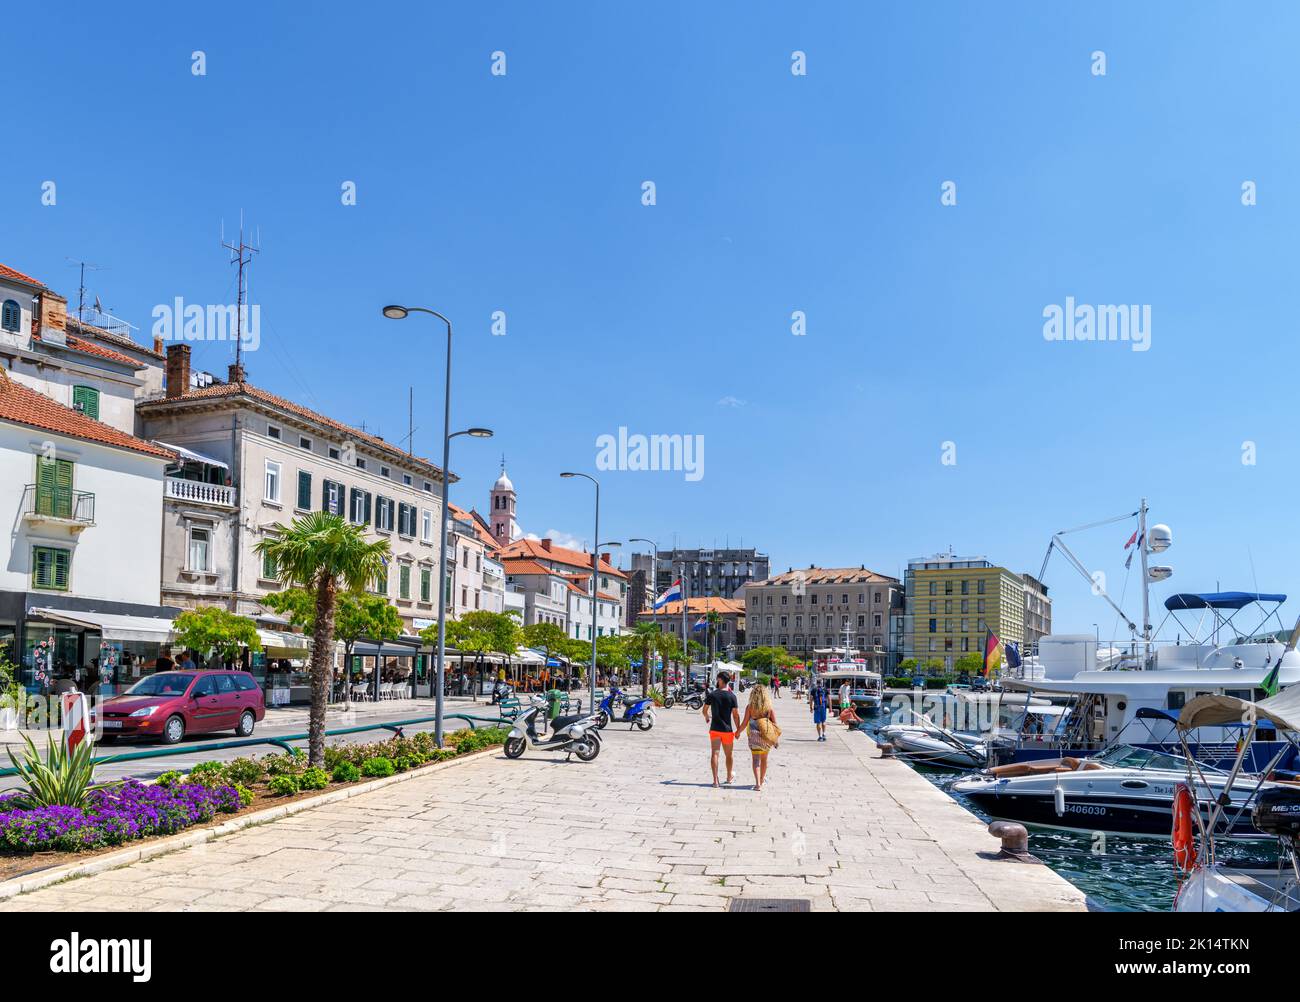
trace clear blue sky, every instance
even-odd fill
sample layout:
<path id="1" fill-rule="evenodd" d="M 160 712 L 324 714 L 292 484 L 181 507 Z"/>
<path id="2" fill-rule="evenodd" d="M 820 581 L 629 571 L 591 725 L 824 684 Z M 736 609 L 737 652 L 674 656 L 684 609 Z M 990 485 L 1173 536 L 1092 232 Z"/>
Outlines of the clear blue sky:
<path id="1" fill-rule="evenodd" d="M 309 16 L 282 4 L 46 4 L 7 11 L 8 144 L 0 165 L 0 259 L 75 297 L 75 258 L 101 265 L 89 283 L 108 308 L 148 331 L 154 303 L 233 301 L 233 274 L 217 241 L 243 214 L 262 234 L 251 289 L 263 312 L 263 347 L 247 361 L 254 382 L 393 439 L 405 435 L 407 384 L 416 386 L 416 450 L 435 457 L 441 428 L 441 360 L 432 324 L 383 321 L 378 308 L 392 300 L 434 305 L 457 322 L 455 422 L 493 426 L 494 442 L 456 441 L 457 500 L 482 508 L 504 451 L 526 531 L 590 537 L 590 489 L 556 477 L 561 468 L 594 469 L 596 436 L 618 431 L 704 435 L 706 474 L 606 473 L 602 536 L 760 546 L 776 566 L 860 564 L 898 574 L 907 559 L 948 547 L 1036 573 L 1051 531 L 1134 508 L 1143 493 L 1175 532 L 1170 590 L 1300 588 L 1292 533 L 1298 447 L 1292 431 L 1300 68 L 1293 51 L 1300 16 L 1293 4 L 1103 3 L 546 3 L 312 4 Z M 1153 347 L 1045 342 L 1041 310 L 1069 296 L 1080 302 L 1151 304 Z M 1059 630 L 1111 629 L 1102 606 L 1061 563 L 1049 569 Z M 1080 554 L 1122 590 L 1124 525 L 1079 538 Z M 230 353 L 222 345 L 198 347 L 195 364 L 223 373 Z M 489 335 L 492 311 L 508 312 L 508 336 Z M 958 183 L 958 206 L 940 206 L 942 181 Z M 1240 205 L 1242 181 L 1258 182 L 1258 206 Z M 41 182 L 57 181 L 58 206 L 40 205 Z M 808 335 L 790 334 L 791 311 L 807 311 Z M 807 52 L 807 77 L 789 73 L 794 49 Z M 489 74 L 492 51 L 506 51 L 508 75 Z M 358 206 L 339 204 L 345 180 L 357 182 Z M 1241 465 L 1242 441 L 1257 442 L 1258 465 Z M 645 179 L 657 183 L 658 205 L 640 205 Z M 1090 73 L 1090 53 L 1106 52 L 1107 76 Z M 206 52 L 207 76 L 190 74 L 193 50 Z M 956 442 L 957 466 L 940 464 L 942 442 Z"/>

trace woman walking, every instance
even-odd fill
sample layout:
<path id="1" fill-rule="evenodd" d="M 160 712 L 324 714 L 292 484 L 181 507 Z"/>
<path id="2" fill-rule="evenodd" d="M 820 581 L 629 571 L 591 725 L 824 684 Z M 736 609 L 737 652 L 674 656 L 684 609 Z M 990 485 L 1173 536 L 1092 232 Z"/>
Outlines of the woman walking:
<path id="1" fill-rule="evenodd" d="M 750 747 L 756 792 L 761 792 L 766 773 L 769 753 L 777 744 L 781 732 L 777 726 L 770 693 L 767 687 L 756 685 L 750 691 L 747 710 L 739 728 L 746 733 Z"/>

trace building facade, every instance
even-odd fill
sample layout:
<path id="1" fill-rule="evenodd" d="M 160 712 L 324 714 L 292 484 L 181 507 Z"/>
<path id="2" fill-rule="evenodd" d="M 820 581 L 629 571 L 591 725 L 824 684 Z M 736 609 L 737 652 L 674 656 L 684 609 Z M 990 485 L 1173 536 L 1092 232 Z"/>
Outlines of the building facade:
<path id="1" fill-rule="evenodd" d="M 682 601 L 668 602 L 657 612 L 647 609 L 638 614 L 637 623 L 657 623 L 661 631 L 674 635 L 680 640 L 684 634 L 687 640 L 707 646 L 708 638 L 707 616 L 710 612 L 718 614 L 713 641 L 715 656 L 737 656 L 745 646 L 746 630 L 746 608 L 742 600 L 710 597 L 687 598 L 684 626 L 683 622 Z"/>
<path id="2" fill-rule="evenodd" d="M 559 575 L 567 581 L 575 577 L 582 577 L 589 597 L 591 593 L 592 556 L 589 552 L 558 546 L 550 537 L 537 540 L 524 538 L 504 546 L 499 553 L 507 571 L 508 581 L 515 581 L 522 576 L 520 561 L 531 561 L 547 573 Z M 599 623 L 600 629 L 614 635 L 624 632 L 626 620 L 625 610 L 628 588 L 627 574 L 613 566 L 610 554 L 600 554 L 597 591 L 614 602 L 614 616 L 608 626 L 603 620 Z M 573 635 L 566 622 L 566 631 Z"/>
<path id="3" fill-rule="evenodd" d="M 904 628 L 904 656 L 923 662 L 938 658 L 948 670 L 963 654 L 982 654 L 986 635 L 989 630 L 1004 642 L 1017 642 L 1025 650 L 1025 584 L 1020 576 L 981 557 L 963 557 L 950 553 L 909 561 L 905 575 L 906 610 Z"/>
<path id="4" fill-rule="evenodd" d="M 162 589 L 165 601 L 184 608 L 217 603 L 245 616 L 262 613 L 262 597 L 283 587 L 276 568 L 255 551 L 258 543 L 282 531 L 297 517 L 313 511 L 328 511 L 364 528 L 368 537 L 388 539 L 392 551 L 386 573 L 370 585 L 374 592 L 386 595 L 401 614 L 407 633 L 419 633 L 417 623 L 437 615 L 441 470 L 379 439 L 252 385 L 240 367 L 232 366 L 227 381 L 191 379 L 188 345 L 174 344 L 168 347 L 165 393 L 137 405 L 141 426 L 146 436 L 173 445 L 191 460 L 177 467 L 167 483 L 163 516 Z M 449 605 L 461 610 L 473 607 L 474 593 L 482 591 L 481 544 L 468 542 L 476 533 L 454 529 L 449 535 L 449 553 L 456 552 L 459 578 L 448 575 Z M 473 551 L 465 568 L 463 548 L 479 546 L 477 570 Z"/>
<path id="5" fill-rule="evenodd" d="M 1024 584 L 1024 645 L 1022 655 L 1036 654 L 1038 642 L 1042 637 L 1050 634 L 1052 629 L 1052 601 L 1048 596 L 1048 587 L 1027 572 L 1020 575 Z"/>
<path id="6" fill-rule="evenodd" d="M 688 597 L 709 597 L 736 598 L 747 582 L 765 580 L 769 574 L 770 558 L 754 549 L 710 548 L 660 550 L 657 565 L 652 554 L 633 554 L 631 560 L 632 571 L 642 570 L 650 577 L 652 589 L 656 595 L 667 589 L 677 577 L 681 577 Z"/>
<path id="7" fill-rule="evenodd" d="M 903 606 L 899 580 L 864 568 L 812 568 L 792 570 L 745 586 L 742 598 L 746 614 L 745 647 L 778 646 L 807 661 L 818 650 L 843 646 L 846 630 L 851 644 L 878 670 L 888 667 L 891 618 Z"/>

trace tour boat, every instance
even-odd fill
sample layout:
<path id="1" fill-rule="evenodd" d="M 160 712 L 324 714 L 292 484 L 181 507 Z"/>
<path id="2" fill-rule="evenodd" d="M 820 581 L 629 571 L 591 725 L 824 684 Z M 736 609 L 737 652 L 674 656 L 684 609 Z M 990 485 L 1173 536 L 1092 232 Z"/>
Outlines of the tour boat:
<path id="1" fill-rule="evenodd" d="M 846 630 L 844 636 L 844 647 L 840 649 L 829 649 L 816 651 L 830 655 L 824 669 L 819 669 L 816 677 L 827 685 L 832 702 L 836 699 L 837 691 L 845 682 L 849 683 L 851 691 L 850 698 L 853 707 L 859 712 L 875 712 L 880 709 L 883 697 L 883 680 L 880 674 L 869 669 L 866 661 L 857 658 L 857 651 L 850 647 L 851 631 Z"/>

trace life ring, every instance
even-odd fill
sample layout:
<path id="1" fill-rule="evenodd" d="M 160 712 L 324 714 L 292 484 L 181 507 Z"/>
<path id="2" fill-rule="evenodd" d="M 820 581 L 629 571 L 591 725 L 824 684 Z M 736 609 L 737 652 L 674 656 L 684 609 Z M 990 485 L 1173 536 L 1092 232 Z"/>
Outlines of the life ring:
<path id="1" fill-rule="evenodd" d="M 1197 863 L 1197 851 L 1193 833 L 1193 814 L 1195 803 L 1190 790 L 1186 784 L 1180 782 L 1175 789 L 1172 814 L 1173 819 L 1171 836 L 1174 852 L 1175 865 L 1182 873 L 1190 873 Z"/>

